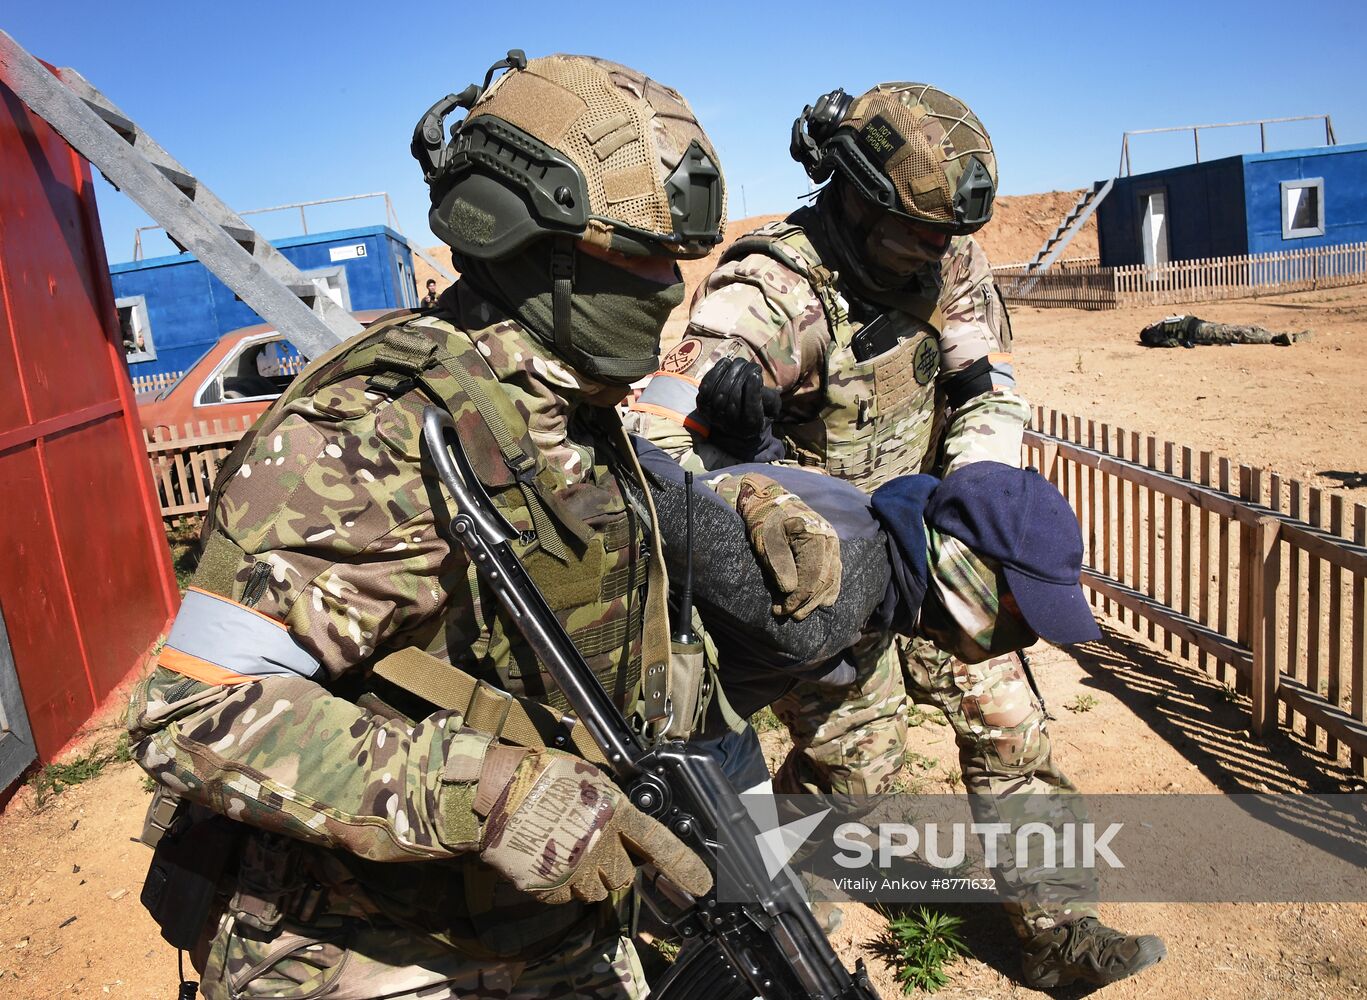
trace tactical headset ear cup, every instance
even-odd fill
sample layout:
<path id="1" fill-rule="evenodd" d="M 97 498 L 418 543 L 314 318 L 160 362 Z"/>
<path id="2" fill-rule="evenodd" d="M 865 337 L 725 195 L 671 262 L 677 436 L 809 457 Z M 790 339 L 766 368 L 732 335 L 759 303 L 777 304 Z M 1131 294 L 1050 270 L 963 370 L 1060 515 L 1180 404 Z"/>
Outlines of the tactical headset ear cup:
<path id="1" fill-rule="evenodd" d="M 814 182 L 821 183 L 830 177 L 833 169 L 829 156 L 823 154 L 822 146 L 828 141 L 847 115 L 853 99 L 840 88 L 818 97 L 816 105 L 806 105 L 793 124 L 790 142 L 790 153 L 793 159 L 802 165 Z"/>
<path id="2" fill-rule="evenodd" d="M 492 115 L 483 115 L 463 124 L 447 153 L 442 177 L 432 186 L 433 206 L 429 216 L 433 232 L 460 254 L 488 260 L 503 259 L 544 235 L 582 236 L 588 223 L 588 198 L 584 176 L 573 161 L 522 130 Z"/>
<path id="3" fill-rule="evenodd" d="M 808 132 L 817 143 L 822 143 L 831 137 L 844 121 L 853 102 L 853 98 L 844 92 L 842 88 L 836 89 L 820 97 L 808 117 Z"/>

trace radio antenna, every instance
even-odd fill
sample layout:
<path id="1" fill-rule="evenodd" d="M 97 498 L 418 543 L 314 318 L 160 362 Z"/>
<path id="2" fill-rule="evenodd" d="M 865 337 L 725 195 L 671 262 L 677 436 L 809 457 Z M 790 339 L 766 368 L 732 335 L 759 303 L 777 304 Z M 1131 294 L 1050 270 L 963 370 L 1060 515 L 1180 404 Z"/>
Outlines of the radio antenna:
<path id="1" fill-rule="evenodd" d="M 684 471 L 685 495 L 685 519 L 686 523 L 685 542 L 686 546 L 684 579 L 680 600 L 679 623 L 672 638 L 675 643 L 691 644 L 697 641 L 692 629 L 693 589 L 693 495 L 692 491 L 693 475 L 692 471 Z"/>

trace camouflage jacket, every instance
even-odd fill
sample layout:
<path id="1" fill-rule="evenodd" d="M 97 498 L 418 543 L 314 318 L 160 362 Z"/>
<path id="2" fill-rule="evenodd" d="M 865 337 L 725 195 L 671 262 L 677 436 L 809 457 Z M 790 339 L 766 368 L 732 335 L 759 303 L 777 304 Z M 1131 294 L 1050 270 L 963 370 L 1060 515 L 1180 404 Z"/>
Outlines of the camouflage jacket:
<path id="1" fill-rule="evenodd" d="M 242 553 L 225 597 L 284 631 L 319 667 L 314 675 L 232 676 L 163 651 L 160 665 L 134 692 L 127 717 L 137 759 L 161 783 L 216 812 L 303 843 L 301 867 L 328 889 L 327 913 L 382 914 L 479 955 L 526 955 L 586 920 L 584 906 L 546 907 L 501 882 L 474 854 L 479 819 L 452 822 L 449 796 L 468 799 L 489 737 L 462 726 L 462 716 L 441 710 L 411 724 L 373 714 L 355 703 L 370 687 L 370 668 L 383 654 L 416 646 L 506 690 L 551 701 L 538 665 L 480 587 L 462 548 L 446 543 L 433 510 L 436 484 L 419 459 L 420 419 L 427 397 L 414 387 L 381 395 L 356 374 L 299 398 L 283 397 L 267 414 L 213 512 L 218 528 Z M 620 531 L 628 513 L 617 479 L 621 449 L 597 428 L 619 393 L 586 383 L 463 282 L 444 293 L 436 316 L 414 316 L 403 328 L 432 337 L 469 337 L 526 423 L 530 438 L 556 482 L 561 500 L 603 537 L 619 536 L 580 579 L 546 578 L 524 552 L 524 561 L 554 607 L 575 606 L 576 597 L 550 591 L 580 586 L 600 610 L 602 621 L 566 620 L 571 632 L 592 631 L 598 646 L 583 650 L 610 690 L 625 695 L 616 679 L 638 661 L 644 576 L 629 568 L 642 552 L 639 518 Z M 474 432 L 477 415 L 457 409 L 457 422 L 477 470 L 494 442 Z M 516 529 L 531 529 L 523 508 L 508 511 Z"/>
<path id="2" fill-rule="evenodd" d="M 768 253 L 752 253 L 719 265 L 696 291 L 685 338 L 664 358 L 656 377 L 682 375 L 696 384 L 719 358 L 746 353 L 762 367 L 766 383 L 782 392 L 783 410 L 780 423 L 791 425 L 831 418 L 834 395 L 830 392 L 837 345 L 828 311 L 813 283 Z M 894 467 L 880 468 L 878 479 L 862 485 L 867 489 L 895 475 L 926 471 L 943 476 L 961 464 L 989 459 L 1019 466 L 1022 430 L 1028 418 L 1028 406 L 1010 384 L 978 393 L 950 413 L 942 386 L 947 379 L 989 359 L 1009 370 L 1010 324 L 984 252 L 971 236 L 954 237 L 940 265 L 938 309 L 943 324 L 938 336 L 937 390 L 908 401 L 908 405 L 934 409 L 916 419 L 942 433 L 924 433 L 925 447 L 915 454 L 900 454 Z M 734 461 L 711 446 L 679 415 L 652 408 L 630 413 L 627 425 L 693 467 L 715 468 Z M 906 414 L 886 413 L 881 418 L 895 425 Z M 875 392 L 876 364 L 865 376 Z M 836 284 L 844 302 L 850 296 L 836 275 Z M 849 413 L 842 418 L 852 424 L 860 418 Z"/>

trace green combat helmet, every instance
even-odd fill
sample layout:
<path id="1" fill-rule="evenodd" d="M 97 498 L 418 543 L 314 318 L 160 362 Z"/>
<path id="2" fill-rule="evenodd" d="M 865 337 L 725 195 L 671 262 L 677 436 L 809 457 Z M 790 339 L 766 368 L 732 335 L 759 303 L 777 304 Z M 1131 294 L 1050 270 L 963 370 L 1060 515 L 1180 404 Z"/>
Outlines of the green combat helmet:
<path id="1" fill-rule="evenodd" d="M 487 73 L 484 82 L 436 102 L 416 125 L 411 147 L 431 191 L 430 228 L 452 248 L 461 270 L 477 270 L 481 265 L 520 269 L 519 278 L 530 285 L 544 276 L 553 296 L 553 330 L 536 331 L 580 371 L 616 381 L 630 381 L 654 370 L 652 357 L 625 358 L 592 339 L 592 327 L 611 325 L 610 318 L 593 325 L 571 320 L 592 293 L 594 262 L 575 252 L 579 243 L 632 256 L 703 257 L 721 240 L 725 224 L 725 191 L 717 154 L 682 95 L 625 66 L 588 56 L 558 55 L 528 60 L 522 50 L 512 50 Z M 445 136 L 445 119 L 460 108 L 468 112 Z M 526 274 L 533 261 L 549 270 Z M 495 73 L 509 71 L 491 84 Z"/>
<path id="2" fill-rule="evenodd" d="M 818 184 L 837 174 L 867 200 L 927 228 L 955 235 L 972 233 L 990 221 L 997 180 L 997 168 L 991 141 L 980 120 L 962 101 L 926 83 L 884 82 L 856 99 L 837 88 L 806 107 L 792 125 L 791 154 Z"/>

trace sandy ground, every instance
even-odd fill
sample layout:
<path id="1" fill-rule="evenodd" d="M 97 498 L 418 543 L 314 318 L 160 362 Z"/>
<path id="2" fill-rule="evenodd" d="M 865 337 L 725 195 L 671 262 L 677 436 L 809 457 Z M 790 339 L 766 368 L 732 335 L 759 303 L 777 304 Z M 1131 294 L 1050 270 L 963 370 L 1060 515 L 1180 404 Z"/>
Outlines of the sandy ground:
<path id="1" fill-rule="evenodd" d="M 1078 648 L 1076 655 L 1042 647 L 1031 660 L 1054 719 L 1049 725 L 1057 761 L 1085 793 L 1339 792 L 1362 788 L 1339 768 L 1284 736 L 1262 745 L 1248 737 L 1246 705 L 1227 702 L 1219 686 L 1195 671 L 1176 666 L 1129 631 L 1107 628 L 1102 641 Z M 1129 903 L 1102 905 L 1102 921 L 1131 932 L 1159 934 L 1168 943 L 1168 959 L 1145 973 L 1099 991 L 1108 1000 L 1184 1000 L 1191 998 L 1367 997 L 1367 904 L 1220 904 Z M 938 995 L 968 998 L 1041 996 L 1017 981 L 1019 957 L 1013 933 L 998 909 L 988 906 L 963 906 L 952 910 L 967 919 L 966 938 L 975 957 L 955 965 L 949 986 Z M 955 788 L 943 775 L 958 768 L 951 730 L 931 717 L 911 730 L 909 748 L 935 761 L 921 770 L 925 791 L 944 794 Z M 878 914 L 862 906 L 849 906 L 846 924 L 836 935 L 850 955 L 882 927 Z M 876 959 L 867 957 L 884 997 L 897 995 L 892 974 Z M 1081 714 L 1064 709 L 1084 693 L 1095 699 L 1095 707 Z M 1087 990 L 1071 989 L 1052 994 L 1069 997 L 1087 995 Z"/>
<path id="2" fill-rule="evenodd" d="M 1367 285 L 1259 299 L 1091 312 L 1013 306 L 1011 313 L 1020 386 L 1030 402 L 1204 450 L 1344 494 L 1355 502 L 1367 502 Z M 1138 331 L 1174 312 L 1190 312 L 1211 321 L 1261 325 L 1274 331 L 1313 331 L 1310 340 L 1287 347 L 1266 345 L 1156 349 L 1140 346 Z"/>

